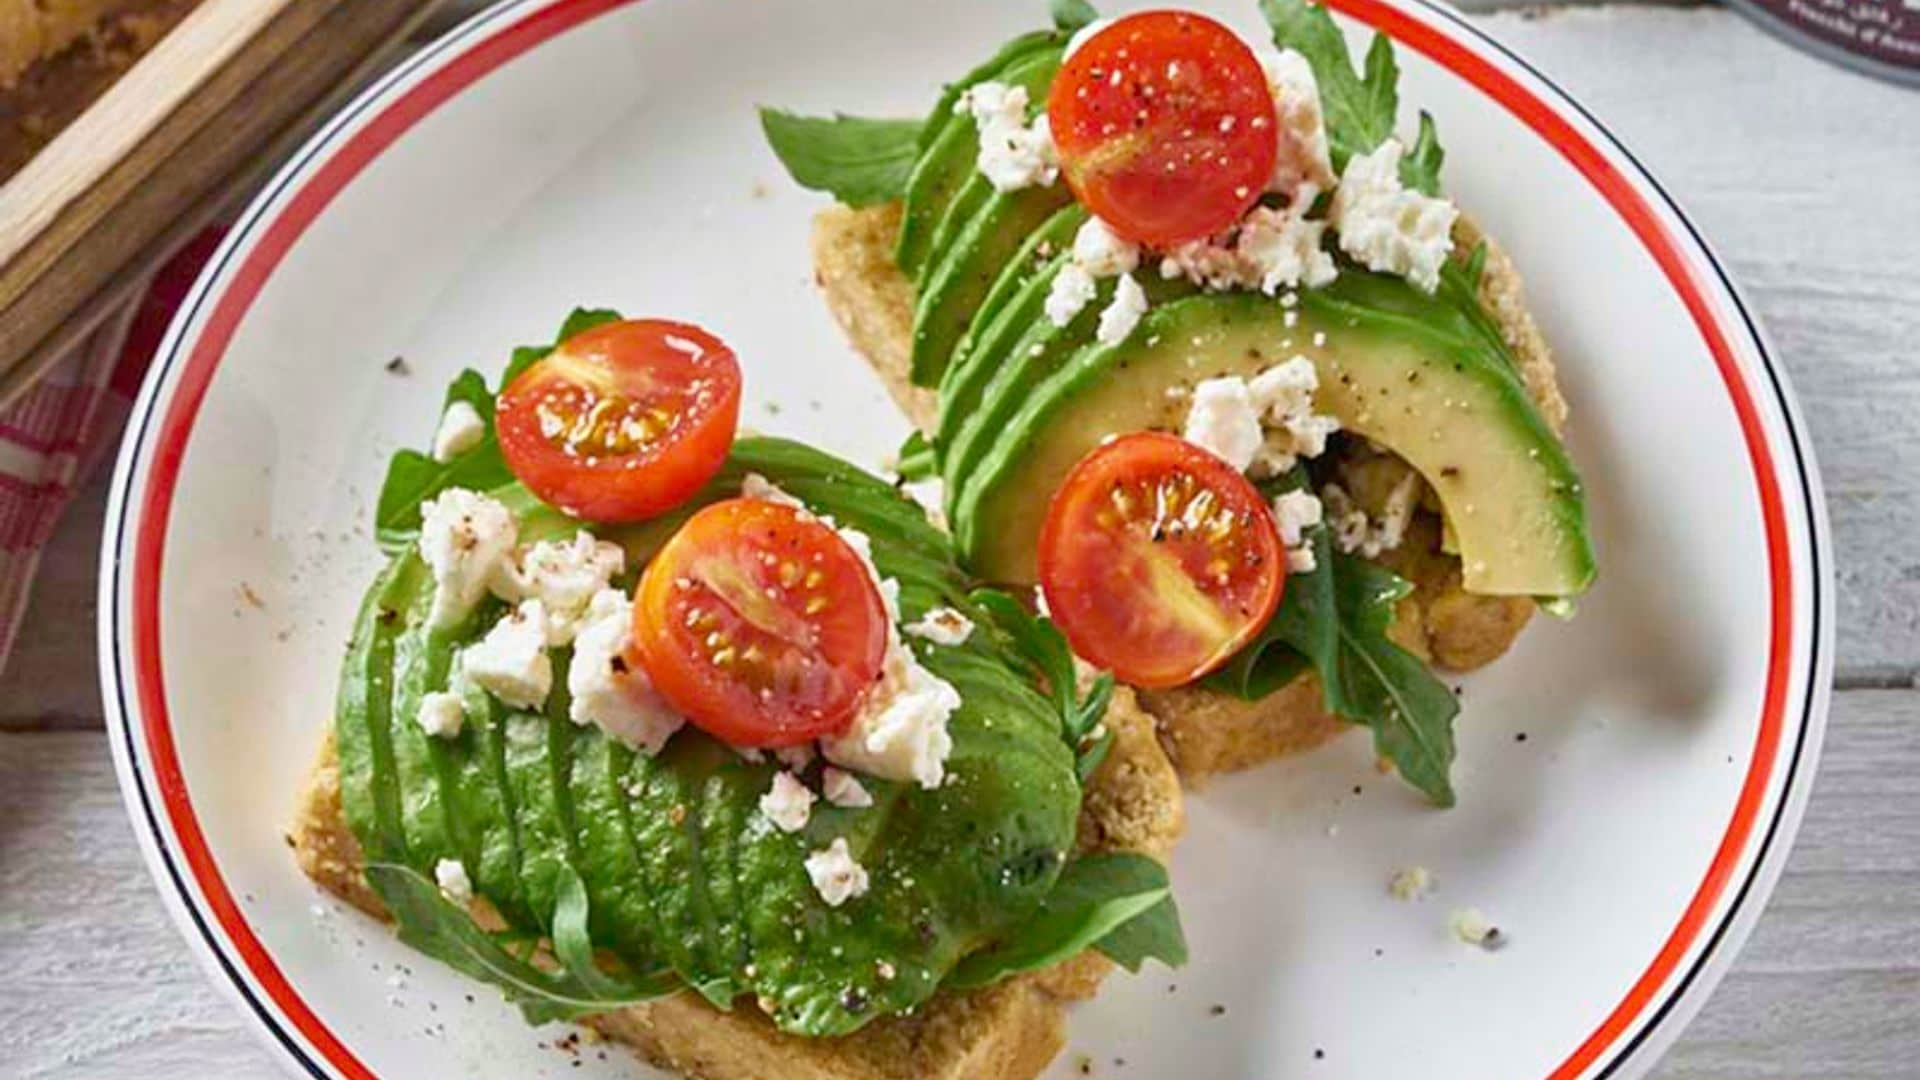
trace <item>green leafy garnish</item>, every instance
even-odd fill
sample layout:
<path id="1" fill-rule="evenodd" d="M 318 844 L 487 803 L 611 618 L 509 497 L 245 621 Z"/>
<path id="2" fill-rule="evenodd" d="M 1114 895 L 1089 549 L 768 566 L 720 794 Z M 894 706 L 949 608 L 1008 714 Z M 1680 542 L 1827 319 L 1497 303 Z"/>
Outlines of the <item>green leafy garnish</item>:
<path id="1" fill-rule="evenodd" d="M 837 114 L 830 117 L 805 116 L 763 106 L 760 112 L 762 127 L 771 147 L 796 182 L 807 189 L 828 192 L 841 202 L 856 207 L 885 202 L 902 196 L 919 153 L 920 121 L 866 118 Z"/>
<path id="2" fill-rule="evenodd" d="M 903 442 L 896 455 L 898 460 L 897 472 L 904 481 L 915 482 L 931 478 L 938 473 L 938 459 L 936 451 L 922 432 L 914 430 Z"/>
<path id="3" fill-rule="evenodd" d="M 1265 628 L 1222 669 L 1207 679 L 1208 685 L 1251 701 L 1266 696 L 1311 668 L 1321 679 L 1325 704 L 1330 713 L 1372 729 L 1377 753 L 1395 765 L 1404 778 L 1441 807 L 1455 802 L 1448 774 L 1455 752 L 1452 724 L 1459 702 L 1420 659 L 1397 646 L 1386 636 L 1398 601 L 1412 591 L 1412 585 L 1381 566 L 1334 550 L 1328 527 L 1319 525 L 1306 533 L 1315 555 L 1315 570 L 1289 573 L 1282 604 Z M 1270 495 L 1305 484 L 1305 470 L 1298 468 L 1262 492 Z"/>
<path id="4" fill-rule="evenodd" d="M 1114 691 L 1114 678 L 1108 671 L 1098 674 L 1083 697 L 1078 693 L 1073 654 L 1064 636 L 1050 619 L 1031 614 L 1013 597 L 997 590 L 983 589 L 974 591 L 971 600 L 989 613 L 1029 664 L 1033 674 L 1046 688 L 1061 716 L 1064 739 L 1076 751 L 1076 772 L 1084 784 L 1111 750 L 1114 733 L 1101 724 Z"/>
<path id="5" fill-rule="evenodd" d="M 1086 0 L 1050 0 L 1050 14 L 1055 27 L 1062 31 L 1071 33 L 1099 19 L 1098 11 Z"/>
<path id="6" fill-rule="evenodd" d="M 1367 52 L 1362 73 L 1356 72 L 1344 36 L 1325 8 L 1300 0 L 1260 0 L 1260 9 L 1272 29 L 1275 45 L 1299 51 L 1311 65 L 1320 91 L 1331 159 L 1335 174 L 1343 172 L 1350 157 L 1369 153 L 1394 134 L 1398 106 L 1397 85 L 1399 72 L 1391 42 L 1384 33 L 1376 33 Z M 1422 112 L 1418 137 L 1400 162 L 1401 181 L 1411 188 L 1432 196 L 1439 191 L 1438 175 L 1443 155 L 1431 117 Z"/>
<path id="7" fill-rule="evenodd" d="M 681 989 L 680 981 L 665 969 L 640 973 L 604 971 L 597 963 L 588 934 L 588 903 L 586 890 L 578 875 L 569 871 L 560 881 L 559 899 L 553 916 L 552 947 L 559 970 L 551 970 L 509 950 L 515 944 L 530 954 L 531 944 L 524 935 L 488 933 L 477 925 L 467 911 L 445 898 L 434 883 L 407 865 L 374 862 L 365 869 L 368 881 L 396 922 L 400 939 L 411 947 L 501 991 L 532 1024 L 572 1020 L 667 995 Z"/>
<path id="8" fill-rule="evenodd" d="M 965 988 L 985 985 L 1023 971 L 1051 966 L 1095 946 L 1128 969 L 1137 971 L 1146 958 L 1158 959 L 1172 967 L 1184 963 L 1187 953 L 1165 868 L 1150 857 L 1129 851 L 1085 855 L 1069 863 L 1036 913 L 1004 939 L 965 958 L 949 976 L 949 985 Z"/>
<path id="9" fill-rule="evenodd" d="M 496 391 L 489 389 L 483 376 L 469 368 L 462 371 L 450 385 L 442 408 L 460 400 L 472 406 L 485 422 L 486 432 L 478 444 L 445 463 L 421 451 L 403 448 L 392 457 L 378 497 L 374 520 L 376 540 L 383 551 L 394 553 L 412 544 L 419 535 L 422 504 L 448 489 L 457 487 L 484 492 L 514 480 L 500 451 L 494 424 Z M 619 320 L 619 314 L 610 310 L 577 308 L 566 318 L 553 344 L 515 348 L 500 384 L 503 389 L 532 364 L 549 354 L 558 343 L 592 327 Z"/>

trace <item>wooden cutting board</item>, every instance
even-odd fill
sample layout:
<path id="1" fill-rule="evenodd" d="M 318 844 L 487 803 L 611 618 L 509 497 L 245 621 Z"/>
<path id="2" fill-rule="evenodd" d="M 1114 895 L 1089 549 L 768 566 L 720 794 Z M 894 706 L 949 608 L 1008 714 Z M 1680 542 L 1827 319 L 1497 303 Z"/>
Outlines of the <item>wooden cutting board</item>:
<path id="1" fill-rule="evenodd" d="M 381 63 L 385 54 L 433 12 L 438 0 L 202 0 L 201 4 L 0 190 L 0 407 L 7 403 L 129 294 L 159 259 L 233 200 L 242 197 L 320 120 Z"/>

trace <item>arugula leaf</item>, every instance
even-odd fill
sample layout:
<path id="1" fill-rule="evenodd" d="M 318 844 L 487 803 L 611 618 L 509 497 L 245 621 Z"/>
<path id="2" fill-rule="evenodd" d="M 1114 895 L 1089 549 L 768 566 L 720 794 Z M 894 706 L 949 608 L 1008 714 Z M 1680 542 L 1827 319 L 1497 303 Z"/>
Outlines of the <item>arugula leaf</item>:
<path id="1" fill-rule="evenodd" d="M 1149 956 L 1174 966 L 1185 961 L 1186 947 L 1176 914 L 1168 903 L 1171 893 L 1165 868 L 1148 856 L 1131 852 L 1111 852 L 1083 856 L 1069 863 L 1035 915 L 1005 939 L 971 955 L 954 968 L 944 985 L 962 988 L 984 986 L 1020 972 L 1044 967 L 1069 959 L 1088 948 L 1114 946 L 1116 960 L 1135 970 Z"/>
<path id="2" fill-rule="evenodd" d="M 1397 86 L 1399 71 L 1390 39 L 1376 32 L 1364 60 L 1364 75 L 1355 72 L 1345 38 L 1329 13 L 1322 7 L 1303 0 L 1260 0 L 1260 9 L 1272 29 L 1275 45 L 1300 52 L 1311 65 L 1320 91 L 1332 165 L 1336 174 L 1342 173 L 1352 155 L 1369 153 L 1394 134 L 1398 103 Z M 1431 117 L 1423 112 L 1418 137 L 1399 165 L 1402 182 L 1430 196 L 1438 192 L 1438 173 L 1443 155 Z"/>
<path id="3" fill-rule="evenodd" d="M 845 204 L 858 207 L 889 201 L 902 195 L 919 154 L 920 121 L 864 118 L 835 113 L 832 117 L 812 117 L 766 107 L 760 109 L 762 128 L 770 145 L 795 181 L 808 189 L 827 192 Z"/>
<path id="4" fill-rule="evenodd" d="M 575 1019 L 678 992 L 680 981 L 664 969 L 640 973 L 609 973 L 597 965 L 587 933 L 588 900 L 583 882 L 570 868 L 561 880 L 553 922 L 553 945 L 561 970 L 543 968 L 528 957 L 515 956 L 501 940 L 481 929 L 465 910 L 446 899 L 433 882 L 411 867 L 390 863 L 372 863 L 366 869 L 367 879 L 394 918 L 401 941 L 466 975 L 497 987 L 509 1001 L 519 1006 L 530 1024 Z"/>
<path id="5" fill-rule="evenodd" d="M 1101 724 L 1116 686 L 1111 672 L 1099 673 L 1084 696 L 1079 695 L 1073 655 L 1067 641 L 1050 619 L 1032 614 L 1013 597 L 995 589 L 977 589 L 969 599 L 992 616 L 995 624 L 1011 638 L 1017 653 L 1026 661 L 1033 676 L 1045 686 L 1061 717 L 1063 739 L 1075 750 L 1077 775 L 1084 784 L 1109 753 L 1115 734 Z"/>
<path id="6" fill-rule="evenodd" d="M 394 453 L 375 506 L 375 536 L 382 551 L 392 554 L 412 544 L 419 535 L 422 504 L 451 487 L 487 492 L 514 479 L 499 449 L 494 426 L 496 392 L 489 389 L 482 374 L 466 368 L 450 384 L 443 407 L 461 400 L 474 407 L 486 424 L 486 433 L 476 445 L 448 462 L 437 461 L 428 454 L 407 448 Z M 585 330 L 620 319 L 619 313 L 608 309 L 576 308 L 566 317 L 552 345 L 516 347 L 499 385 L 504 388 L 528 367 L 551 352 L 557 344 Z"/>
<path id="7" fill-rule="evenodd" d="M 1402 777 L 1441 807 L 1452 806 L 1455 800 L 1448 773 L 1456 752 L 1452 722 L 1459 709 L 1457 700 L 1420 659 L 1396 646 L 1386 635 L 1397 601 L 1411 592 L 1412 586 L 1386 569 L 1356 557 L 1333 552 L 1332 563 L 1338 617 L 1339 659 L 1335 678 L 1328 681 L 1329 700 L 1339 715 L 1357 718 L 1372 729 L 1377 754 L 1395 765 Z M 1319 546 L 1326 546 L 1324 526 Z"/>
<path id="8" fill-rule="evenodd" d="M 1124 923 L 1099 941 L 1095 946 L 1106 956 L 1130 972 L 1137 973 L 1147 959 L 1157 959 L 1167 966 L 1176 968 L 1184 965 L 1189 957 L 1175 897 L 1171 892 L 1159 902 L 1140 915 Z"/>
<path id="9" fill-rule="evenodd" d="M 1087 0 L 1050 0 L 1050 14 L 1055 27 L 1062 31 L 1072 33 L 1099 19 L 1099 13 Z"/>
<path id="10" fill-rule="evenodd" d="M 486 432 L 478 444 L 447 462 L 439 462 L 426 453 L 404 448 L 393 456 L 379 494 L 375 514 L 375 538 L 382 550 L 391 553 L 410 545 L 419 534 L 422 504 L 450 487 L 463 487 L 482 492 L 512 480 L 494 434 L 494 396 L 479 373 L 469 369 L 462 371 L 448 388 L 443 408 L 461 400 L 474 407 L 486 425 Z"/>

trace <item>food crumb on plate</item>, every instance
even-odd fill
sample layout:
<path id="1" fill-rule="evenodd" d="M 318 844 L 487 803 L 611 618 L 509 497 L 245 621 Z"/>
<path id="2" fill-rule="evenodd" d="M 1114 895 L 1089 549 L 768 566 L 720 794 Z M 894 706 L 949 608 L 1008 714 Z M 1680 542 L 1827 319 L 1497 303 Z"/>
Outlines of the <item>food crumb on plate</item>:
<path id="1" fill-rule="evenodd" d="M 1463 943 L 1479 946 L 1488 951 L 1494 951 L 1504 947 L 1507 939 L 1501 929 L 1488 920 L 1487 916 L 1477 908 L 1455 909 L 1450 918 L 1449 924 L 1454 936 Z"/>
<path id="2" fill-rule="evenodd" d="M 1393 873 L 1388 884 L 1389 893 L 1397 900 L 1408 902 L 1423 899 L 1433 889 L 1434 883 L 1430 870 L 1418 865 L 1403 868 Z"/>

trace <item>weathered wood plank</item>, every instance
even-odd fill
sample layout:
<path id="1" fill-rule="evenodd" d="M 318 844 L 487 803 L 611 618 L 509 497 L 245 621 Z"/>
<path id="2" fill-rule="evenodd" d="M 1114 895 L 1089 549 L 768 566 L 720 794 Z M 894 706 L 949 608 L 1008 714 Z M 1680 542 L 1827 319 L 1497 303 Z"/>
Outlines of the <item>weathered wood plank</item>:
<path id="1" fill-rule="evenodd" d="M 204 982 L 154 896 L 122 813 L 103 737 L 90 731 L 0 735 L 0 972 L 0 1059 L 9 1075 L 30 1077 L 139 1076 L 163 1080 L 270 1075 L 270 1067 L 235 1013 Z M 1667 1080 L 1885 1080 L 1910 1076 L 1920 1048 L 1912 1005 L 1920 996 L 1920 802 L 1920 691 L 1856 691 L 1837 696 L 1824 764 L 1800 840 L 1772 903 L 1737 966 L 1657 1074 Z"/>

